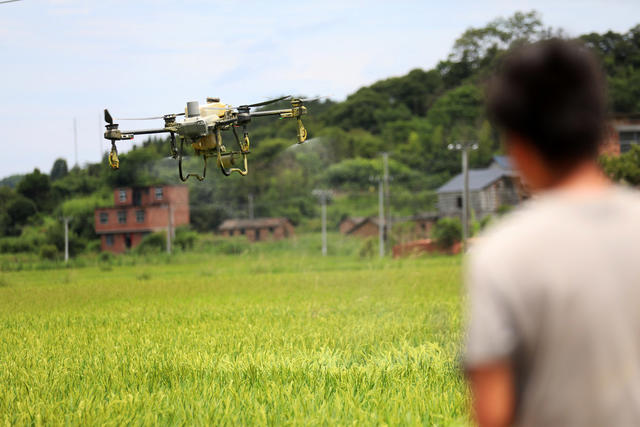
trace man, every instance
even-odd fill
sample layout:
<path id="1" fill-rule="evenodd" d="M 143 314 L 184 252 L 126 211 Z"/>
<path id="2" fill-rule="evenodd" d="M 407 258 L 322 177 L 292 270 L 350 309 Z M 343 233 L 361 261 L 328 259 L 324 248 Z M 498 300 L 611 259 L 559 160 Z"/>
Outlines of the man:
<path id="1" fill-rule="evenodd" d="M 522 48 L 509 55 L 489 86 L 488 113 L 501 131 L 506 149 L 522 178 L 534 193 L 534 197 L 483 236 L 471 250 L 467 271 L 470 307 L 464 361 L 471 388 L 475 416 L 479 425 L 604 426 L 640 426 L 640 197 L 630 190 L 613 185 L 602 173 L 596 162 L 607 108 L 603 78 L 598 64 L 584 46 L 565 41 L 549 40 Z"/>

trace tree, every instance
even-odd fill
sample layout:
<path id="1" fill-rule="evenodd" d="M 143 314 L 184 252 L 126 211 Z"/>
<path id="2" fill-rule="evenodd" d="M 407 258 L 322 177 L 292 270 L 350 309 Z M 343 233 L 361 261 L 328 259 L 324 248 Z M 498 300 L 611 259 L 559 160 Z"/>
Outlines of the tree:
<path id="1" fill-rule="evenodd" d="M 35 203 L 31 200 L 23 196 L 18 196 L 7 207 L 5 223 L 5 233 L 8 235 L 18 235 L 20 232 L 20 226 L 24 225 L 37 211 Z"/>
<path id="2" fill-rule="evenodd" d="M 36 168 L 32 173 L 25 175 L 18 185 L 17 192 L 35 203 L 38 209 L 44 211 L 51 207 L 51 187 L 49 178 L 46 174 L 42 174 L 39 169 Z"/>
<path id="3" fill-rule="evenodd" d="M 58 179 L 65 177 L 68 173 L 68 169 L 66 160 L 62 158 L 59 158 L 55 160 L 50 173 L 50 177 L 51 181 L 55 181 Z"/>

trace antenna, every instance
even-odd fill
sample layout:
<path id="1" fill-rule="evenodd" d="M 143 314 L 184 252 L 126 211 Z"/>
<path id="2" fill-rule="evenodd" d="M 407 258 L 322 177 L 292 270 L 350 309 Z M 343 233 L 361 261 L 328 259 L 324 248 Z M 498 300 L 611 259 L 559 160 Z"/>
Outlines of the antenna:
<path id="1" fill-rule="evenodd" d="M 77 140 L 77 121 L 75 117 L 74 118 L 73 122 L 74 130 L 74 141 L 75 161 L 75 165 L 77 168 L 78 164 L 78 159 Z"/>

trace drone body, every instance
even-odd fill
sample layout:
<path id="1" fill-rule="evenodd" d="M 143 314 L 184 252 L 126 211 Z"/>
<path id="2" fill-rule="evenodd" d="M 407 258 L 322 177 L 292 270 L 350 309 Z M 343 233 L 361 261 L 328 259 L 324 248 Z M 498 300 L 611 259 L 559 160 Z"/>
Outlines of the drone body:
<path id="1" fill-rule="evenodd" d="M 247 126 L 254 117 L 275 116 L 282 118 L 296 118 L 298 125 L 298 143 L 302 143 L 306 140 L 307 132 L 300 118 L 308 111 L 303 104 L 304 100 L 287 96 L 259 103 L 234 107 L 221 103 L 219 98 L 207 98 L 207 103 L 201 107 L 197 101 L 188 102 L 184 113 L 170 114 L 159 117 L 131 120 L 164 119 L 164 127 L 156 129 L 121 131 L 107 110 L 104 111 L 107 124 L 104 137 L 112 142 L 112 147 L 108 160 L 112 168 L 116 169 L 120 166 L 117 156 L 116 141 L 132 139 L 136 135 L 170 133 L 171 156 L 178 159 L 179 174 L 182 181 L 186 181 L 190 177 L 194 177 L 201 181 L 206 177 L 207 157 L 216 157 L 218 167 L 226 177 L 234 172 L 244 175 L 248 173 L 247 156 L 250 152 L 250 144 Z M 201 156 L 204 162 L 203 174 L 183 174 L 182 167 L 184 142 L 190 143 L 196 155 Z M 290 99 L 292 108 L 251 112 L 252 108 L 270 104 Z M 232 131 L 239 150 L 229 152 L 223 144 L 221 132 L 226 130 Z M 243 134 L 241 139 L 236 130 L 238 126 L 242 128 Z M 183 121 L 176 121 L 176 116 L 184 116 Z M 180 140 L 179 149 L 176 140 L 176 134 Z M 242 167 L 235 167 L 237 163 L 242 163 Z"/>

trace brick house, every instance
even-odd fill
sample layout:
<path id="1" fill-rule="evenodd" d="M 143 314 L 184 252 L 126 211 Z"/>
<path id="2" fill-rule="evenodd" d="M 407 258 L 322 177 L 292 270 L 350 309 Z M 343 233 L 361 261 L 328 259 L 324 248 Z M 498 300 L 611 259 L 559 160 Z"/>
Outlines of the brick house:
<path id="1" fill-rule="evenodd" d="M 421 238 L 425 238 L 429 236 L 433 226 L 438 219 L 438 214 L 435 212 L 424 212 L 406 217 L 394 217 L 392 220 L 394 236 L 398 237 L 398 234 L 402 240 Z M 371 217 L 347 217 L 339 224 L 339 229 L 342 234 L 363 237 L 377 237 L 379 234 L 379 220 L 376 215 Z"/>
<path id="2" fill-rule="evenodd" d="M 601 154 L 613 155 L 614 156 L 627 152 L 633 144 L 640 144 L 640 113 L 634 114 L 619 114 L 611 116 L 607 125 L 605 139 L 600 150 Z"/>
<path id="3" fill-rule="evenodd" d="M 246 236 L 250 242 L 269 240 L 278 240 L 295 236 L 295 229 L 291 222 L 286 218 L 259 218 L 257 219 L 232 219 L 226 220 L 219 226 L 218 230 L 221 235 L 226 237 L 239 236 Z"/>
<path id="4" fill-rule="evenodd" d="M 341 221 L 339 225 L 339 229 L 340 233 L 344 234 L 348 234 L 354 227 L 365 219 L 365 217 L 346 217 Z"/>
<path id="5" fill-rule="evenodd" d="M 343 234 L 361 237 L 371 237 L 379 235 L 379 222 L 378 217 L 355 217 L 351 218 L 347 218 L 340 223 L 339 229 Z"/>
<path id="6" fill-rule="evenodd" d="M 116 253 L 121 253 L 138 245 L 145 235 L 157 231 L 166 230 L 169 226 L 169 218 L 171 213 L 171 228 L 189 224 L 189 197 L 188 186 L 156 186 L 142 188 L 114 188 L 114 207 L 96 209 L 94 219 L 95 231 L 101 238 L 101 250 Z"/>

